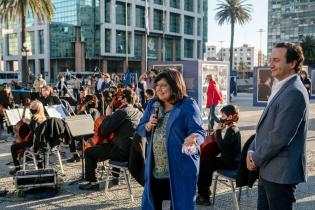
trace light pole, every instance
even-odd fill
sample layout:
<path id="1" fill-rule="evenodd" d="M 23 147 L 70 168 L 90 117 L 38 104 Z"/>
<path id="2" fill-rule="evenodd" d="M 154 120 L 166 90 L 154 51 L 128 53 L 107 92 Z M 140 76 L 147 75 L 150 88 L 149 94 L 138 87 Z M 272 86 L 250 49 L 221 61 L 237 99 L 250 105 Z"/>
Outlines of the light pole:
<path id="1" fill-rule="evenodd" d="M 27 67 L 26 74 L 27 82 L 29 82 L 29 78 L 30 72 L 28 61 L 28 54 L 29 50 L 27 46 L 27 44 L 28 43 L 24 42 L 22 48 L 22 56 L 26 58 L 26 69 Z"/>
<path id="2" fill-rule="evenodd" d="M 258 31 L 260 34 L 260 48 L 258 54 L 258 66 L 262 66 L 263 59 L 262 46 L 262 34 L 264 31 L 265 30 L 261 29 Z"/>
<path id="3" fill-rule="evenodd" d="M 220 48 L 221 52 L 221 59 L 219 60 L 223 61 L 223 52 L 222 45 L 224 41 L 222 40 L 218 41 L 220 42 L 220 46 L 221 50 Z"/>

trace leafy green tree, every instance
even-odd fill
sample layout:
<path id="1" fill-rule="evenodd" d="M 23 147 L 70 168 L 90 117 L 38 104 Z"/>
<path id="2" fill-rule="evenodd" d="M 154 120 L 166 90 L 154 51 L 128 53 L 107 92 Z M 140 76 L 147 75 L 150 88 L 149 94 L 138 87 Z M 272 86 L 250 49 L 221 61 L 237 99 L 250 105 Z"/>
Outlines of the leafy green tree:
<path id="1" fill-rule="evenodd" d="M 40 21 L 46 21 L 50 22 L 54 14 L 54 8 L 53 4 L 51 0 L 0 0 L 0 20 L 9 22 L 10 20 L 14 21 L 19 20 L 21 27 L 21 43 L 22 49 L 20 50 L 25 50 L 26 46 L 23 44 L 26 43 L 26 19 L 28 14 L 32 13 L 35 18 Z M 29 71 L 27 65 L 27 56 L 22 54 L 22 82 L 28 82 Z"/>
<path id="2" fill-rule="evenodd" d="M 231 27 L 231 31 L 230 52 L 230 69 L 232 69 L 233 63 L 233 59 L 234 55 L 233 51 L 234 39 L 235 28 L 235 24 L 238 23 L 241 25 L 243 25 L 251 20 L 251 14 L 252 8 L 251 10 L 252 5 L 246 3 L 246 0 L 221 0 L 217 5 L 218 7 L 216 8 L 217 12 L 215 16 L 216 20 L 217 20 L 219 25 L 223 25 L 226 21 L 226 23 L 230 23 Z"/>
<path id="3" fill-rule="evenodd" d="M 310 35 L 303 37 L 302 40 L 301 44 L 300 44 L 303 50 L 304 56 L 305 57 L 304 64 L 309 66 L 314 67 L 315 65 L 315 37 Z"/>

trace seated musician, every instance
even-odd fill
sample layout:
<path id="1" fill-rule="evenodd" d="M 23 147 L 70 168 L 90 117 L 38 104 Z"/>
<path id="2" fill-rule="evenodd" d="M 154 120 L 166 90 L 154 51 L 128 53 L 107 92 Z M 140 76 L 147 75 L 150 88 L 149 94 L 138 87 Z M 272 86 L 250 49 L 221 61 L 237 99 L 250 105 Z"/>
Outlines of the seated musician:
<path id="1" fill-rule="evenodd" d="M 1 131 L 3 129 L 4 115 L 4 109 L 10 109 L 14 108 L 14 100 L 13 95 L 11 90 L 11 86 L 10 86 L 7 84 L 6 84 L 1 92 L 0 109 L 0 125 Z M 13 126 L 9 126 L 8 123 L 9 122 L 6 122 L 7 128 L 7 132 L 12 134 L 13 135 L 14 135 Z"/>
<path id="2" fill-rule="evenodd" d="M 43 106 L 48 106 L 61 104 L 61 102 L 59 98 L 57 96 L 53 95 L 53 91 L 52 87 L 47 85 L 48 86 L 43 86 L 41 90 L 41 97 L 39 99 L 40 102 L 42 102 Z"/>
<path id="3" fill-rule="evenodd" d="M 99 190 L 99 185 L 96 178 L 95 171 L 97 165 L 97 160 L 100 159 L 105 160 L 109 159 L 119 161 L 128 161 L 130 148 L 135 129 L 139 121 L 142 116 L 142 112 L 136 108 L 133 107 L 135 95 L 134 91 L 127 90 L 123 90 L 121 98 L 122 103 L 120 107 L 112 114 L 106 117 L 102 123 L 99 130 L 101 136 L 109 136 L 113 134 L 114 136 L 112 141 L 92 147 L 88 148 L 85 152 L 85 178 L 87 183 L 79 185 L 79 189 L 86 190 Z M 116 177 L 113 181 L 113 185 L 118 184 L 118 178 L 116 174 Z"/>
<path id="4" fill-rule="evenodd" d="M 198 196 L 195 202 L 199 205 L 210 205 L 209 197 L 211 193 L 209 189 L 211 185 L 213 172 L 220 169 L 237 169 L 239 165 L 240 161 L 241 149 L 241 138 L 240 131 L 236 123 L 237 123 L 239 116 L 239 112 L 237 107 L 233 105 L 226 105 L 220 110 L 221 116 L 220 123 L 215 130 L 218 147 L 220 150 L 221 157 L 208 157 L 207 160 L 200 162 L 200 168 L 198 184 Z M 222 133 L 225 133 L 223 139 L 222 137 Z"/>
<path id="5" fill-rule="evenodd" d="M 80 100 L 79 105 L 77 108 L 77 114 L 83 114 L 88 113 L 86 114 L 91 114 L 94 120 L 98 118 L 100 116 L 100 112 L 97 110 L 98 106 L 98 99 L 96 95 L 88 95 L 88 90 L 87 88 L 83 88 L 81 89 L 80 90 Z"/>
<path id="6" fill-rule="evenodd" d="M 21 169 L 20 166 L 18 159 L 18 151 L 23 150 L 28 147 L 32 147 L 33 145 L 33 141 L 35 129 L 43 122 L 46 120 L 46 116 L 45 116 L 43 104 L 40 101 L 36 100 L 32 102 L 31 101 L 30 108 L 31 116 L 31 120 L 28 120 L 24 118 L 22 119 L 25 124 L 27 124 L 29 129 L 30 133 L 29 137 L 24 141 L 22 141 L 18 142 L 18 139 L 16 139 L 16 143 L 17 141 L 18 143 L 12 144 L 11 148 L 11 152 L 15 169 L 11 170 L 9 174 L 14 175 L 17 171 Z"/>

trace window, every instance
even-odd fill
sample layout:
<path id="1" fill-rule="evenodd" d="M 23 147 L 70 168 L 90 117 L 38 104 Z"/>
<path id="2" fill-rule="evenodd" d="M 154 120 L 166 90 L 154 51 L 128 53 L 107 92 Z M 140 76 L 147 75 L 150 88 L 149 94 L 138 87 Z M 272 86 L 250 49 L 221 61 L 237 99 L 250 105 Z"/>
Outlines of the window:
<path id="1" fill-rule="evenodd" d="M 44 31 L 43 30 L 39 30 L 39 53 L 41 54 L 45 53 L 44 38 Z"/>
<path id="2" fill-rule="evenodd" d="M 201 0 L 197 0 L 197 11 L 200 15 L 201 11 Z"/>
<path id="3" fill-rule="evenodd" d="M 126 16 L 125 11 L 126 13 L 125 4 L 124 2 L 116 2 L 116 24 L 124 25 L 126 24 L 125 20 L 126 22 Z M 130 27 L 130 21 L 131 5 L 129 4 L 127 4 L 127 11 L 128 17 L 127 19 L 128 23 L 127 23 Z"/>
<path id="4" fill-rule="evenodd" d="M 194 27 L 193 28 L 194 24 L 194 17 L 186 16 L 184 16 L 184 33 L 189 35 L 193 35 L 194 33 L 193 29 Z"/>
<path id="5" fill-rule="evenodd" d="M 173 39 L 166 39 L 165 42 L 165 49 L 168 49 L 166 50 L 165 51 L 165 57 L 166 61 L 172 61 L 173 59 Z"/>
<path id="6" fill-rule="evenodd" d="M 194 10 L 193 3 L 194 5 L 194 0 L 184 0 L 184 10 L 193 12 Z"/>
<path id="7" fill-rule="evenodd" d="M 29 50 L 28 48 L 29 52 L 29 55 L 34 54 L 35 54 L 35 40 L 34 31 L 29 31 L 31 32 L 26 32 L 26 42 L 28 46 Z"/>
<path id="8" fill-rule="evenodd" d="M 111 30 L 109 29 L 105 29 L 105 51 L 106 53 L 110 53 L 110 49 L 111 45 L 110 47 L 111 41 Z"/>
<path id="9" fill-rule="evenodd" d="M 116 53 L 122 54 L 126 54 L 126 32 L 124 31 L 118 31 L 117 29 L 116 34 Z M 130 53 L 130 48 L 131 36 L 131 32 L 128 32 L 128 53 Z"/>
<path id="10" fill-rule="evenodd" d="M 163 4 L 163 0 L 154 0 L 154 3 L 157 4 L 162 5 Z"/>
<path id="11" fill-rule="evenodd" d="M 110 8 L 111 4 L 110 6 L 110 0 L 105 0 L 105 22 L 108 23 L 110 22 Z"/>
<path id="12" fill-rule="evenodd" d="M 171 7 L 175 8 L 180 9 L 180 0 L 169 0 L 170 7 Z"/>
<path id="13" fill-rule="evenodd" d="M 169 28 L 170 32 L 176 33 L 180 33 L 180 15 L 175 13 L 170 13 L 170 26 Z"/>
<path id="14" fill-rule="evenodd" d="M 163 29 L 163 12 L 164 11 L 160 10 L 155 9 L 154 12 L 154 21 L 153 26 L 155 30 L 159 30 L 162 31 Z"/>
<path id="15" fill-rule="evenodd" d="M 201 34 L 201 18 L 198 18 L 197 23 L 197 36 L 200 36 Z"/>
<path id="16" fill-rule="evenodd" d="M 193 58 L 194 41 L 194 40 L 185 39 L 184 42 L 184 57 L 187 58 Z"/>
<path id="17" fill-rule="evenodd" d="M 8 37 L 8 55 L 10 56 L 19 54 L 18 53 L 18 45 L 17 34 L 9 34 Z"/>
<path id="18" fill-rule="evenodd" d="M 199 39 L 197 42 L 197 58 L 200 59 L 201 59 L 201 42 Z"/>
<path id="19" fill-rule="evenodd" d="M 135 33 L 134 40 L 134 53 L 135 59 L 141 59 L 142 53 L 142 35 L 136 35 Z"/>
<path id="20" fill-rule="evenodd" d="M 136 27 L 144 28 L 145 26 L 145 7 L 140 6 L 136 6 Z"/>

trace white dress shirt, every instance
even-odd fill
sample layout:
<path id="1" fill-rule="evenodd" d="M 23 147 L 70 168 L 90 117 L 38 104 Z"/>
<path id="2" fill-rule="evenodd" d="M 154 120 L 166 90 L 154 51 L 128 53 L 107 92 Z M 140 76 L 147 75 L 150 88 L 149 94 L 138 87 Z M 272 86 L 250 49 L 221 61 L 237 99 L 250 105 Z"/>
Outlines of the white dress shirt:
<path id="1" fill-rule="evenodd" d="M 286 82 L 295 76 L 297 75 L 295 74 L 294 74 L 290 76 L 285 79 L 284 79 L 280 81 L 279 81 L 275 78 L 274 77 L 274 82 L 272 87 L 272 91 L 270 96 L 268 100 L 268 105 L 273 98 L 278 92 Z"/>

